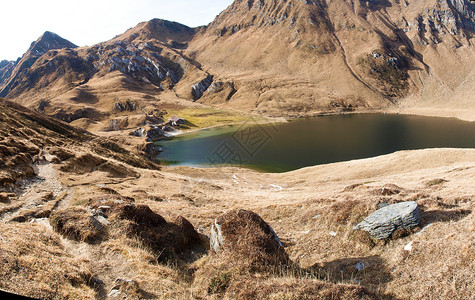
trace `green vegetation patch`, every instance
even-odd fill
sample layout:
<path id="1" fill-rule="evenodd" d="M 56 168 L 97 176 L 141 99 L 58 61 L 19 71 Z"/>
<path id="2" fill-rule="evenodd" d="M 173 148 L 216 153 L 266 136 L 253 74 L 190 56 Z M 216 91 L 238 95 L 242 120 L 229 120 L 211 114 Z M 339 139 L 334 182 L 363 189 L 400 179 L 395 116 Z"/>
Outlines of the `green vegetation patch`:
<path id="1" fill-rule="evenodd" d="M 223 125 L 240 123 L 244 122 L 250 118 L 242 113 L 222 110 L 211 108 L 183 108 L 185 109 L 173 110 L 168 110 L 164 117 L 165 121 L 175 115 L 181 118 L 186 120 L 185 124 L 180 127 L 185 130 L 190 129 L 190 130 L 210 127 Z M 265 120 L 261 117 L 255 117 L 253 119 L 260 119 Z"/>

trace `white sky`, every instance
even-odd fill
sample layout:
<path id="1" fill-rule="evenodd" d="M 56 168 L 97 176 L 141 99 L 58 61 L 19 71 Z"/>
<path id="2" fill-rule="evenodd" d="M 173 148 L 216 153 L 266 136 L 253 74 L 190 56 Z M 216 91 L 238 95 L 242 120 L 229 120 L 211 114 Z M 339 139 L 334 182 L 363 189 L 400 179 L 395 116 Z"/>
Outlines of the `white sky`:
<path id="1" fill-rule="evenodd" d="M 78 1 L 56 0 L 0 0 L 0 59 L 15 60 L 26 52 L 30 45 L 34 41 L 46 31 L 51 31 L 72 42 L 79 46 L 92 45 L 96 43 L 108 40 L 143 21 L 147 21 L 154 18 L 164 19 L 181 23 L 192 27 L 206 25 L 212 21 L 214 17 L 231 4 L 234 0 L 84 0 Z"/>

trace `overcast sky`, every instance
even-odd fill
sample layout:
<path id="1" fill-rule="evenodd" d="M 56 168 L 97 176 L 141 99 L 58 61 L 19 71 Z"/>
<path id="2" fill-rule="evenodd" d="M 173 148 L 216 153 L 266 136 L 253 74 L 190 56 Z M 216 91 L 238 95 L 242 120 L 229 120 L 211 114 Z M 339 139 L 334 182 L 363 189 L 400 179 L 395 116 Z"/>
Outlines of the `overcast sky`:
<path id="1" fill-rule="evenodd" d="M 31 42 L 35 40 L 46 31 L 51 31 L 72 42 L 79 46 L 92 45 L 110 39 L 143 21 L 147 21 L 154 18 L 159 18 L 178 22 L 192 27 L 206 25 L 212 21 L 214 17 L 231 4 L 234 0 L 84 0 L 78 1 L 56 0 L 2 0 L 0 4 L 0 59 L 15 60 L 23 54 L 29 47 Z"/>

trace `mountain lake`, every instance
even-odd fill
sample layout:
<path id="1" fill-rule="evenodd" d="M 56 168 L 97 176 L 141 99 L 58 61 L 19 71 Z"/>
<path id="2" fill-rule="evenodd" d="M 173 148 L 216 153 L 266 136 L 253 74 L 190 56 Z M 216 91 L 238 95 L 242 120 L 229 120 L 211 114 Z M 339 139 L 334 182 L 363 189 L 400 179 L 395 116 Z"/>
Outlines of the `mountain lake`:
<path id="1" fill-rule="evenodd" d="M 468 122 L 452 118 L 444 118 L 389 114 L 349 114 L 290 120 L 286 123 L 258 124 L 252 118 L 243 124 L 209 128 L 175 136 L 155 143 L 164 150 L 156 157 L 162 164 L 201 167 L 226 166 L 239 166 L 267 172 L 284 172 L 315 165 L 366 158 L 392 153 L 396 151 L 430 148 L 475 148 L 475 122 Z"/>

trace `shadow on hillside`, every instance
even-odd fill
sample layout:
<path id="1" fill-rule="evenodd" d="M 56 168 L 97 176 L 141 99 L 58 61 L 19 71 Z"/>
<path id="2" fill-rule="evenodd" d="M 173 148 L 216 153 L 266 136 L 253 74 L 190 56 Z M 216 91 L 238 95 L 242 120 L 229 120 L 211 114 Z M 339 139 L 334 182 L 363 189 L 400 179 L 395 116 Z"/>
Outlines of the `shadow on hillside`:
<path id="1" fill-rule="evenodd" d="M 458 221 L 464 218 L 473 212 L 470 210 L 458 209 L 456 210 L 438 210 L 422 211 L 420 212 L 421 222 L 422 227 L 423 227 L 431 223 L 443 222 Z"/>
<path id="2" fill-rule="evenodd" d="M 90 88 L 84 87 L 79 87 L 81 88 L 77 88 L 75 92 L 75 96 L 70 99 L 72 101 L 79 103 L 83 103 L 94 104 L 98 102 L 99 100 L 97 96 L 92 93 Z"/>
<path id="3" fill-rule="evenodd" d="M 363 257 L 338 259 L 330 262 L 325 262 L 317 264 L 307 269 L 309 271 L 319 274 L 324 280 L 328 280 L 334 283 L 339 283 L 360 284 L 364 286 L 379 288 L 392 280 L 392 277 L 388 269 L 384 260 L 378 255 Z"/>

